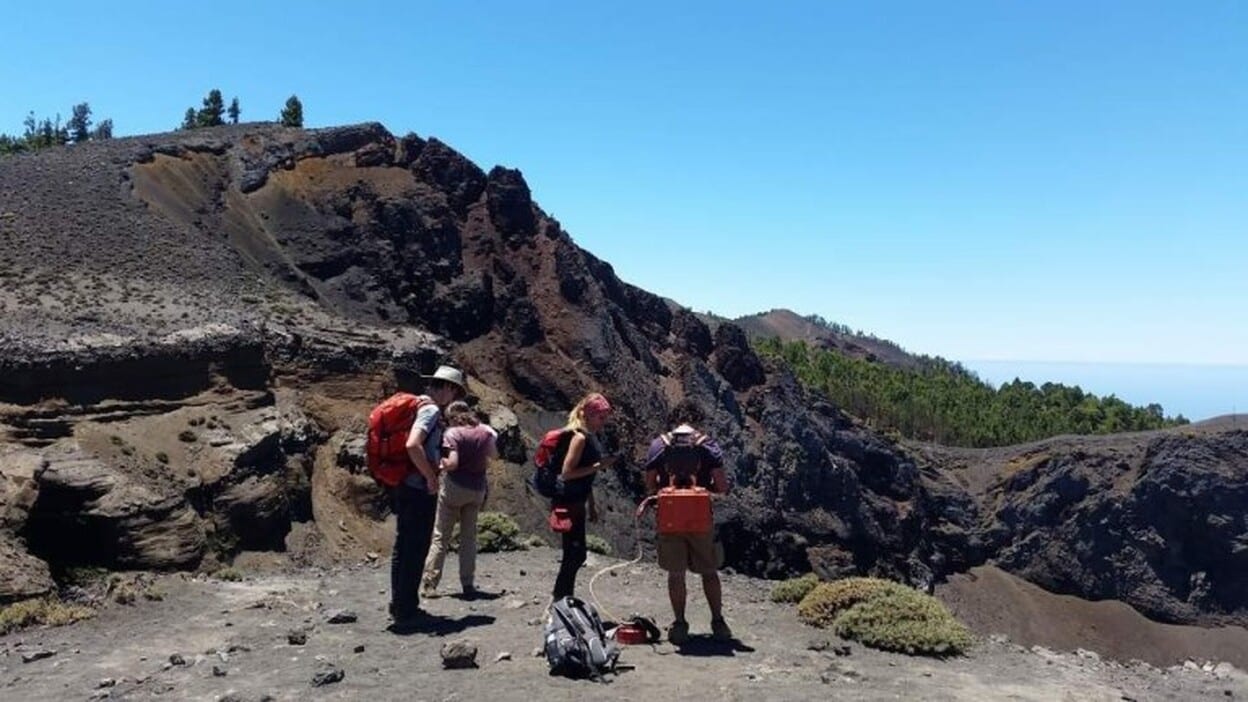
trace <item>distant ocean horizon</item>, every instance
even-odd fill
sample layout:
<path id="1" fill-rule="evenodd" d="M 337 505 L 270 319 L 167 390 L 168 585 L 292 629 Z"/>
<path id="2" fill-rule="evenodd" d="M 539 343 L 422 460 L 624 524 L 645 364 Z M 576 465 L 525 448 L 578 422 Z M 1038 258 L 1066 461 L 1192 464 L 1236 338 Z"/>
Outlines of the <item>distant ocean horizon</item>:
<path id="1" fill-rule="evenodd" d="M 1206 365 L 1139 363 L 1104 363 L 980 360 L 963 362 L 963 366 L 996 388 L 1017 378 L 1040 386 L 1047 382 L 1080 387 L 1083 391 L 1102 396 L 1113 395 L 1133 405 L 1145 406 L 1152 403 L 1161 404 L 1167 417 L 1182 415 L 1193 422 L 1233 413 L 1248 414 L 1248 365 Z"/>

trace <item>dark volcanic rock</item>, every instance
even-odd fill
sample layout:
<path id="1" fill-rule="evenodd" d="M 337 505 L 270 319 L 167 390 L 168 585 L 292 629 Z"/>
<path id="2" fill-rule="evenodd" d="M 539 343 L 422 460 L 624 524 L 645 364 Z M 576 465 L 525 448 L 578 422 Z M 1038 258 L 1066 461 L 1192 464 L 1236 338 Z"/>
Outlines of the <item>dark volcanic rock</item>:
<path id="1" fill-rule="evenodd" d="M 727 379 L 736 391 L 744 391 L 763 382 L 765 374 L 762 364 L 751 347 L 745 334 L 740 328 L 730 324 L 721 324 L 716 331 L 715 338 L 714 364 L 717 371 Z"/>
<path id="2" fill-rule="evenodd" d="M 1160 621 L 1210 623 L 1248 623 L 1248 462 L 1248 431 L 1208 436 L 1169 435 L 1150 441 L 1139 466 L 1106 454 L 1078 450 L 1041 455 L 1028 467 L 1000 481 L 1000 504 L 985 535 L 1000 565 L 1052 590 L 1097 599 L 1120 599 Z"/>
<path id="3" fill-rule="evenodd" d="M 486 188 L 486 175 L 480 168 L 436 138 L 430 138 L 424 145 L 416 159 L 411 164 L 410 169 L 419 178 L 434 185 L 445 194 L 451 207 L 458 212 L 465 212 L 468 206 L 477 201 Z"/>
<path id="4" fill-rule="evenodd" d="M 345 673 L 343 669 L 334 664 L 326 662 L 321 665 L 314 674 L 311 683 L 313 687 L 320 687 L 342 681 L 345 677 Z"/>
<path id="5" fill-rule="evenodd" d="M 518 246 L 536 235 L 536 223 L 530 191 L 520 171 L 496 166 L 490 172 L 487 177 L 486 195 L 491 219 L 505 242 L 512 246 Z"/>
<path id="6" fill-rule="evenodd" d="M 682 308 L 672 315 L 672 332 L 676 339 L 676 348 L 686 353 L 705 359 L 712 349 L 714 343 L 708 326 L 690 311 Z"/>
<path id="7" fill-rule="evenodd" d="M 737 494 L 716 511 L 728 562 L 740 570 L 776 578 L 813 569 L 828 576 L 867 571 L 904 579 L 930 577 L 914 560 L 926 549 L 923 513 L 909 506 L 921 496 L 915 464 L 872 435 L 840 429 L 837 420 L 794 410 L 806 403 L 806 393 L 790 378 L 776 376 L 746 395 L 747 413 L 765 429 L 760 443 L 736 456 Z M 732 452 L 734 442 L 730 437 L 724 447 Z"/>
<path id="8" fill-rule="evenodd" d="M 358 617 L 354 611 L 350 610 L 337 610 L 330 613 L 327 617 L 326 622 L 330 624 L 339 624 L 352 623 L 357 621 Z"/>

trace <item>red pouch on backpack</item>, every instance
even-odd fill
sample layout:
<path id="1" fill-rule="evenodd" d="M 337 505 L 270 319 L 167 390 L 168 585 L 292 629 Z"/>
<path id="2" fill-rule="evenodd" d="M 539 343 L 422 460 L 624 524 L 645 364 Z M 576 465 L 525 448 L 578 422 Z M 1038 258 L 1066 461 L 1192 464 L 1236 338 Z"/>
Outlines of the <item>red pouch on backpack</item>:
<path id="1" fill-rule="evenodd" d="M 551 530 L 557 533 L 565 533 L 572 530 L 572 519 L 569 509 L 565 507 L 554 507 L 549 515 L 548 522 Z"/>

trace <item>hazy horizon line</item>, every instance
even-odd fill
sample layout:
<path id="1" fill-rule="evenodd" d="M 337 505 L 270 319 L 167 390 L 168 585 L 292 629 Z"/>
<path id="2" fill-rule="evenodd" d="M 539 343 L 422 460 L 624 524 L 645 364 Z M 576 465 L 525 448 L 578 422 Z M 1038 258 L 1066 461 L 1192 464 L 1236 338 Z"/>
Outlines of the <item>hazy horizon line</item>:
<path id="1" fill-rule="evenodd" d="M 978 358 L 959 361 L 964 364 L 977 363 L 1026 363 L 1060 365 L 1094 365 L 1117 366 L 1147 366 L 1151 367 L 1162 366 L 1171 367 L 1248 369 L 1248 361 L 1231 363 L 1223 362 L 1138 361 L 1094 361 L 997 358 Z"/>

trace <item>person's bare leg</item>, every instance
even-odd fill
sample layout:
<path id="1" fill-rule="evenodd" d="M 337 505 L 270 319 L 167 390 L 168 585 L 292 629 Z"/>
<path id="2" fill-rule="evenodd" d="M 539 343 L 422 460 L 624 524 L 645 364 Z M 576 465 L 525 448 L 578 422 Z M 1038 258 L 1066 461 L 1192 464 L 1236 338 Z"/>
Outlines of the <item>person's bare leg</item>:
<path id="1" fill-rule="evenodd" d="M 710 608 L 713 619 L 717 619 L 722 618 L 722 585 L 717 571 L 701 575 L 702 581 L 703 589 Z"/>
<path id="2" fill-rule="evenodd" d="M 674 620 L 668 631 L 668 640 L 675 645 L 680 646 L 687 642 L 689 634 L 689 626 L 685 618 L 687 594 L 686 583 L 686 572 L 682 570 L 668 573 L 668 583 L 669 597 L 674 615 Z"/>
<path id="3" fill-rule="evenodd" d="M 674 618 L 679 621 L 685 620 L 685 615 L 687 595 L 686 580 L 686 575 L 685 571 L 674 571 L 668 573 L 668 585 L 669 597 L 674 615 Z"/>

